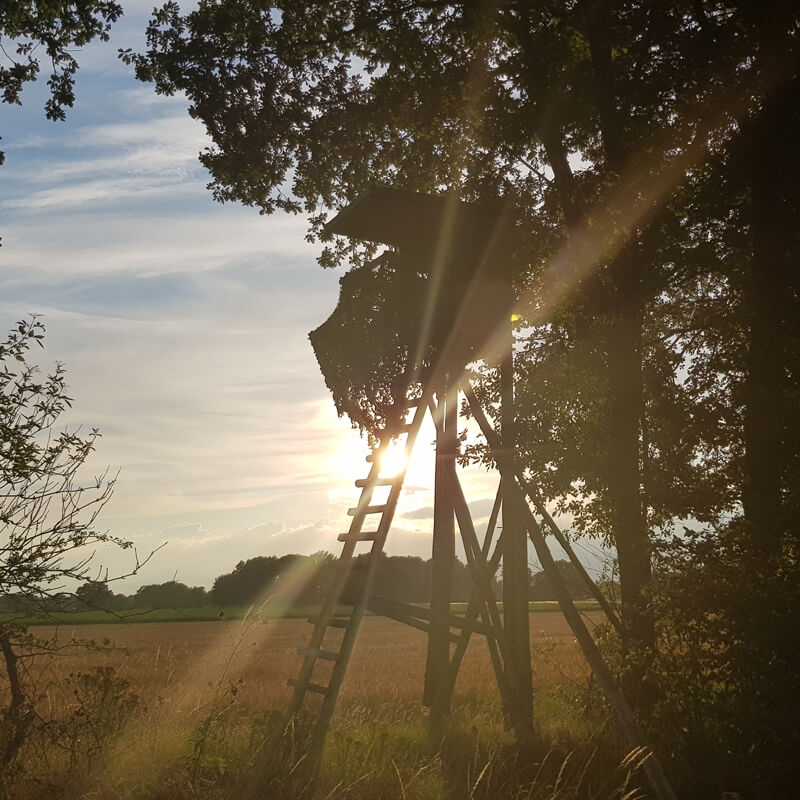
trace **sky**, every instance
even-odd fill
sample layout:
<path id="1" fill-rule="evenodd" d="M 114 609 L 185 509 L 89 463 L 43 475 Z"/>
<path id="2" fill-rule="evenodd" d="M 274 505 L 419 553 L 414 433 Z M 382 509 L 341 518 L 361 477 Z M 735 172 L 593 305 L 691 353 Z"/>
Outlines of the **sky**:
<path id="1" fill-rule="evenodd" d="M 108 467 L 119 475 L 115 491 L 99 520 L 100 527 L 134 542 L 140 558 L 161 547 L 137 575 L 115 585 L 120 592 L 171 579 L 207 587 L 239 561 L 259 555 L 339 551 L 336 536 L 347 528 L 346 510 L 358 498 L 352 481 L 366 475 L 366 444 L 337 416 L 306 336 L 333 312 L 342 271 L 324 270 L 316 263 L 318 247 L 303 240 L 307 225 L 303 216 L 260 216 L 254 209 L 215 203 L 206 187 L 208 176 L 196 157 L 207 141 L 201 124 L 189 119 L 185 97 L 160 98 L 116 58 L 117 48 L 144 49 L 144 31 L 152 2 L 124 2 L 125 16 L 113 27 L 110 42 L 90 45 L 78 52 L 76 103 L 63 123 L 44 119 L 45 81 L 24 89 L 22 108 L 0 105 L 0 133 L 7 163 L 0 170 L 0 323 L 7 329 L 26 315 L 39 313 L 46 326 L 46 347 L 38 356 L 43 370 L 63 361 L 74 403 L 63 424 L 103 432 L 88 477 Z M 391 554 L 430 555 L 433 468 L 430 426 L 423 430 L 386 550 Z M 479 529 L 488 517 L 497 477 L 475 468 L 463 474 L 464 485 Z M 131 555 L 104 548 L 94 561 L 118 575 L 133 567 Z"/>

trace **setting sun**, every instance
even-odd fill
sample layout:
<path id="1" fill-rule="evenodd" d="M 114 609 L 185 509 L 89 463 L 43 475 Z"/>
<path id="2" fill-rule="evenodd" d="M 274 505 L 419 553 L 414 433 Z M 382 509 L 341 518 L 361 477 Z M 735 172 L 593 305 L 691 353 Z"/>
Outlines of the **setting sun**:
<path id="1" fill-rule="evenodd" d="M 391 477 L 397 475 L 403 471 L 407 464 L 407 458 L 406 454 L 405 443 L 395 439 L 390 445 L 382 454 L 380 460 L 380 474 L 384 477 Z"/>

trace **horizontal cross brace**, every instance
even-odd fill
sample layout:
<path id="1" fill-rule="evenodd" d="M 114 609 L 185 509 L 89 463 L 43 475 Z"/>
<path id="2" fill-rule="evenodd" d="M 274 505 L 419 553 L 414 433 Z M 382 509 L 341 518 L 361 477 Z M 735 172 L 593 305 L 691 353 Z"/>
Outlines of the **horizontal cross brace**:
<path id="1" fill-rule="evenodd" d="M 358 488 L 363 488 L 369 486 L 392 486 L 400 480 L 396 475 L 392 477 L 380 477 L 369 479 L 359 479 L 355 481 L 355 486 Z"/>
<path id="2" fill-rule="evenodd" d="M 425 607 L 410 604 L 373 594 L 366 606 L 374 613 L 394 618 L 393 614 L 424 620 L 429 622 L 431 615 L 430 609 Z M 473 633 L 493 637 L 497 637 L 492 627 L 476 620 L 469 620 L 462 616 L 450 613 L 448 621 L 450 626 L 461 629 L 467 629 Z"/>

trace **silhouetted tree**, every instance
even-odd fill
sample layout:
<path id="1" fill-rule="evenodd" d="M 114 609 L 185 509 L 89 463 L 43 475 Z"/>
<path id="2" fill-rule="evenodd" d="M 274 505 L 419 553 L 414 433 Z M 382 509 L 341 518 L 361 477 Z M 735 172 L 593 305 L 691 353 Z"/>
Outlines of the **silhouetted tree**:
<path id="1" fill-rule="evenodd" d="M 40 71 L 40 55 L 45 54 L 52 71 L 48 80 L 49 97 L 44 105 L 47 119 L 60 120 L 65 119 L 65 108 L 73 106 L 75 75 L 79 67 L 74 52 L 96 38 L 107 42 L 110 27 L 123 14 L 121 5 L 110 0 L 49 0 L 45 2 L 12 2 L 4 3 L 0 11 L 0 95 L 3 103 L 21 104 L 21 95 L 25 84 L 36 80 Z M 4 157 L 0 151 L 0 165 Z"/>
<path id="2" fill-rule="evenodd" d="M 142 586 L 131 599 L 131 603 L 134 608 L 170 608 L 174 609 L 199 608 L 206 605 L 207 597 L 205 589 L 201 587 L 190 587 L 180 582 L 174 581 L 170 581 L 160 584 L 151 584 Z"/>
<path id="3" fill-rule="evenodd" d="M 218 0 L 182 17 L 175 3 L 158 11 L 148 32 L 148 53 L 127 56 L 160 93 L 186 92 L 192 115 L 204 122 L 213 144 L 202 154 L 217 200 L 310 214 L 311 238 L 319 234 L 331 208 L 345 206 L 376 181 L 423 192 L 453 191 L 467 201 L 504 197 L 514 206 L 519 245 L 514 261 L 520 319 L 516 382 L 520 461 L 547 498 L 572 517 L 574 532 L 607 538 L 617 547 L 621 601 L 628 642 L 621 664 L 634 685 L 648 681 L 650 723 L 675 755 L 684 797 L 708 797 L 729 789 L 730 774 L 754 796 L 790 796 L 798 713 L 794 705 L 781 702 L 800 681 L 796 659 L 790 651 L 798 621 L 796 595 L 800 507 L 800 225 L 800 90 L 799 6 L 792 0 L 728 2 L 709 0 L 456 3 L 395 2 L 283 3 L 266 13 L 232 0 Z M 321 254 L 322 265 L 363 264 L 372 253 L 349 242 L 334 242 Z M 486 369 L 476 390 L 489 403 L 499 397 L 496 373 Z M 654 587 L 650 581 L 654 550 L 669 573 Z M 708 528 L 700 540 L 680 530 L 687 518 Z M 746 774 L 752 751 L 766 766 Z M 638 659 L 639 642 L 656 651 Z M 486 457 L 477 446 L 467 456 Z"/>
<path id="4" fill-rule="evenodd" d="M 590 599 L 591 595 L 582 576 L 571 562 L 564 560 L 557 560 L 556 564 L 562 579 L 573 599 L 577 600 Z M 552 587 L 552 582 L 549 576 L 542 570 L 531 575 L 529 591 L 529 599 L 533 601 L 538 600 L 549 601 L 557 599 Z"/>
<path id="5" fill-rule="evenodd" d="M 266 210 L 308 211 L 313 235 L 319 233 L 329 207 L 345 205 L 376 180 L 422 191 L 452 189 L 469 201 L 504 196 L 515 202 L 521 246 L 517 255 L 517 286 L 535 290 L 522 305 L 529 344 L 521 355 L 522 451 L 531 474 L 575 518 L 577 530 L 609 537 L 617 545 L 624 616 L 634 638 L 652 639 L 643 592 L 649 583 L 652 533 L 687 515 L 714 521 L 736 504 L 715 467 L 724 447 L 716 431 L 715 399 L 687 378 L 686 340 L 664 327 L 665 302 L 695 297 L 707 274 L 708 225 L 686 226 L 704 168 L 713 168 L 741 123 L 757 119 L 766 99 L 788 91 L 796 64 L 796 9 L 792 3 L 610 3 L 603 0 L 548 5 L 512 2 L 495 5 L 373 2 L 324 4 L 281 3 L 270 13 L 253 13 L 235 0 L 219 0 L 183 16 L 174 2 L 157 12 L 148 30 L 149 52 L 125 55 L 141 79 L 155 82 L 158 93 L 185 92 L 214 143 L 200 158 L 211 172 L 213 196 Z M 364 252 L 340 241 L 325 250 L 320 261 L 328 266 Z M 488 399 L 497 393 L 493 375 L 487 372 L 482 389 Z M 747 452 L 769 438 L 766 430 L 754 434 Z"/>
<path id="6" fill-rule="evenodd" d="M 232 572 L 218 576 L 215 580 L 209 596 L 215 605 L 248 606 L 266 600 L 270 586 L 301 557 L 294 555 L 278 556 L 261 556 L 238 562 Z"/>
<path id="7" fill-rule="evenodd" d="M 105 610 L 111 610 L 115 605 L 115 595 L 106 582 L 98 581 L 88 581 L 75 589 L 75 597 L 79 604 L 84 607 Z"/>

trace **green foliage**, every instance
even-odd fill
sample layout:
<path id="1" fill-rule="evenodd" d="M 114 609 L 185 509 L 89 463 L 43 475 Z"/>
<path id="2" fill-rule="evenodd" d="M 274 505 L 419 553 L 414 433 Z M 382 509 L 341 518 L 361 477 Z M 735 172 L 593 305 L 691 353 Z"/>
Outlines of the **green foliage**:
<path id="1" fill-rule="evenodd" d="M 115 595 L 105 582 L 93 581 L 87 581 L 75 590 L 75 597 L 83 607 L 105 610 L 110 610 L 115 604 Z"/>
<path id="2" fill-rule="evenodd" d="M 21 104 L 21 95 L 25 84 L 37 79 L 40 69 L 40 53 L 45 54 L 52 69 L 48 82 L 50 96 L 44 105 L 47 119 L 64 120 L 65 108 L 74 106 L 74 86 L 78 63 L 73 53 L 75 48 L 80 48 L 96 39 L 108 41 L 110 27 L 123 14 L 121 5 L 110 0 L 49 0 L 42 2 L 31 0 L 15 0 L 3 4 L 0 10 L 0 52 L 5 63 L 0 61 L 0 95 L 3 103 Z M 4 156 L 0 152 L 0 165 Z"/>
<path id="3" fill-rule="evenodd" d="M 791 355 L 792 260 L 798 251 L 790 210 L 797 208 L 797 158 L 781 171 L 764 142 L 797 138 L 796 7 L 792 4 L 666 2 L 576 3 L 495 5 L 370 2 L 284 3 L 255 7 L 237 0 L 216 0 L 185 14 L 169 2 L 150 21 L 147 52 L 122 54 L 159 93 L 186 92 L 192 116 L 204 122 L 213 144 L 203 155 L 217 200 L 237 200 L 265 211 L 304 211 L 310 215 L 311 238 L 321 235 L 327 209 L 345 205 L 375 183 L 435 193 L 451 190 L 465 200 L 509 199 L 520 239 L 513 265 L 522 319 L 517 363 L 521 461 L 536 484 L 574 520 L 576 530 L 606 538 L 618 546 L 623 613 L 640 627 L 653 538 L 687 516 L 713 523 L 735 510 L 758 476 L 776 471 L 761 454 L 742 474 L 741 453 L 780 448 L 796 381 L 785 381 Z M 369 428 L 387 404 L 406 349 L 389 336 L 377 345 L 363 334 L 374 317 L 365 301 L 364 319 L 342 337 L 347 308 L 314 334 L 314 344 L 340 411 Z M 743 415 L 742 374 L 768 363 L 782 422 L 771 425 L 758 379 L 748 383 L 759 411 Z M 337 242 L 322 252 L 321 264 L 362 263 L 373 254 L 356 243 Z M 741 281 L 756 239 L 772 248 L 760 268 L 774 271 L 776 281 Z M 476 372 L 484 399 L 498 401 L 496 375 Z M 794 468 L 782 467 L 772 499 L 784 497 Z M 780 176 L 781 192 L 771 202 L 762 175 Z M 374 274 L 365 297 L 381 295 L 383 276 Z M 354 294 L 369 272 L 353 273 Z M 750 226 L 778 215 L 785 224 Z M 748 366 L 742 344 L 747 338 L 753 357 Z M 739 306 L 742 286 L 748 288 L 749 302 Z M 732 326 L 725 309 L 742 312 Z M 769 306 L 782 309 L 770 326 Z M 739 135 L 752 124 L 757 136 Z M 362 371 L 353 352 L 366 357 Z"/>
<path id="4" fill-rule="evenodd" d="M 204 587 L 189 587 L 178 581 L 169 581 L 165 583 L 145 585 L 139 588 L 136 593 L 131 599 L 131 605 L 135 608 L 168 608 L 173 609 L 200 608 L 206 604 L 207 596 Z"/>
<path id="5" fill-rule="evenodd" d="M 460 4 L 369 2 L 287 3 L 255 9 L 239 0 L 216 0 L 184 16 L 173 2 L 157 12 L 148 31 L 148 53 L 125 56 L 162 93 L 187 92 L 191 114 L 205 123 L 214 144 L 203 156 L 217 199 L 310 214 L 311 238 L 320 234 L 327 208 L 345 206 L 375 181 L 426 192 L 454 191 L 468 201 L 503 196 L 512 202 L 521 244 L 514 258 L 520 320 L 517 352 L 518 452 L 529 477 L 580 532 L 605 538 L 617 546 L 623 616 L 636 642 L 626 642 L 619 663 L 628 685 L 641 681 L 640 702 L 689 791 L 749 790 L 753 796 L 787 796 L 794 791 L 787 774 L 796 723 L 796 674 L 782 643 L 796 641 L 796 566 L 800 437 L 797 411 L 800 341 L 797 266 L 800 249 L 800 149 L 778 145 L 799 139 L 798 4 L 791 2 L 623 2 Z M 334 340 L 337 324 L 317 332 L 315 347 L 330 347 L 325 373 L 340 408 L 359 422 L 371 393 L 391 390 L 391 370 L 370 355 L 366 379 Z M 690 517 L 713 533 L 662 551 L 658 586 L 650 590 L 652 554 Z M 358 244 L 339 242 L 322 252 L 323 265 L 365 261 Z M 496 371 L 478 366 L 473 376 L 487 408 L 500 400 Z M 485 448 L 475 447 L 465 457 L 489 460 Z"/>
<path id="6" fill-rule="evenodd" d="M 655 737 L 670 755 L 687 788 L 686 797 L 707 797 L 724 790 L 740 792 L 745 797 L 779 797 L 792 795 L 796 788 L 795 755 L 800 744 L 798 729 L 800 674 L 796 646 L 800 632 L 800 559 L 795 540 L 787 536 L 780 551 L 768 559 L 754 549 L 742 523 L 737 521 L 715 536 L 690 534 L 666 548 L 652 596 L 659 633 L 659 648 L 651 674 L 659 680 L 659 693 L 650 722 Z"/>
<path id="7" fill-rule="evenodd" d="M 266 598 L 273 583 L 301 557 L 293 555 L 279 556 L 261 556 L 239 562 L 232 572 L 218 576 L 215 580 L 210 595 L 214 604 L 221 606 L 248 606 L 262 603 Z"/>
<path id="8" fill-rule="evenodd" d="M 651 649 L 623 647 L 609 628 L 598 636 L 605 656 L 622 677 L 629 695 L 636 702 L 651 741 L 662 759 L 680 797 L 699 800 L 732 791 L 744 797 L 792 797 L 796 790 L 795 754 L 800 743 L 797 726 L 800 673 L 795 644 L 800 633 L 797 610 L 800 599 L 800 562 L 795 541 L 787 536 L 779 553 L 768 559 L 753 550 L 752 539 L 741 519 L 713 534 L 688 531 L 660 547 L 654 583 L 648 596 L 656 624 L 655 646 Z M 589 711 L 604 704 L 592 689 L 587 696 Z"/>
<path id="9" fill-rule="evenodd" d="M 259 604 L 269 597 L 281 602 L 272 602 L 265 607 L 263 614 L 296 614 L 298 609 L 319 604 L 324 598 L 336 563 L 328 552 L 309 557 L 297 555 L 275 556 L 260 556 L 238 563 L 232 572 L 217 576 L 209 598 L 216 605 L 245 607 Z M 382 596 L 406 602 L 429 602 L 431 586 L 431 562 L 418 557 L 382 555 L 376 568 L 376 583 Z M 456 560 L 453 570 L 452 598 L 455 602 L 468 600 L 472 587 L 471 575 L 466 565 Z M 366 564 L 366 556 L 358 556 L 355 561 L 350 581 L 344 595 L 353 596 L 361 567 Z"/>

